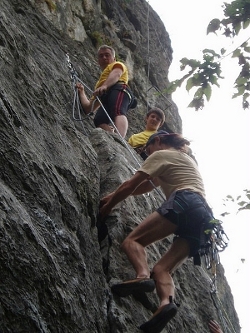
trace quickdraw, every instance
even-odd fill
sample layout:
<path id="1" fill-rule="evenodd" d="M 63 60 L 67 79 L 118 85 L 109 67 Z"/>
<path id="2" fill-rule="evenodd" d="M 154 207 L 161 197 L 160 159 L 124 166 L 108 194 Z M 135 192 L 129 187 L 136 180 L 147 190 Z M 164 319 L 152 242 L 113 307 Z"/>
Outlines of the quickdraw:
<path id="1" fill-rule="evenodd" d="M 72 84 L 72 88 L 74 92 L 73 102 L 72 109 L 72 116 L 75 121 L 82 121 L 92 115 L 93 115 L 93 112 L 91 112 L 87 115 L 84 117 L 81 116 L 81 112 L 82 110 L 84 114 L 84 110 L 82 108 L 79 97 L 78 90 L 76 87 L 76 83 L 79 82 L 86 88 L 91 92 L 92 92 L 90 88 L 83 82 L 80 79 L 78 75 L 76 70 L 70 60 L 69 55 L 70 54 L 66 54 L 66 59 L 67 65 L 71 79 Z"/>
<path id="2" fill-rule="evenodd" d="M 217 293 L 216 278 L 217 274 L 216 267 L 220 262 L 220 258 L 219 253 L 225 250 L 225 249 L 228 245 L 229 240 L 222 226 L 222 222 L 219 220 L 215 219 L 209 222 L 213 224 L 213 228 L 212 231 L 208 229 L 207 233 L 209 234 L 209 238 L 204 246 L 200 251 L 200 255 L 205 257 L 204 258 L 205 264 L 207 269 L 209 270 L 211 269 L 212 278 L 211 281 L 211 293 Z"/>

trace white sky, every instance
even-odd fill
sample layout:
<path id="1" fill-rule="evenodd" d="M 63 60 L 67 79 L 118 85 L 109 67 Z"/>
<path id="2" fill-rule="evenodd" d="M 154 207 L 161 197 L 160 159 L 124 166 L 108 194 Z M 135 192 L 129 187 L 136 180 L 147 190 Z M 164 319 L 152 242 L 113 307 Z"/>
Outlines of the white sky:
<path id="1" fill-rule="evenodd" d="M 221 88 L 214 87 L 212 98 L 205 108 L 197 112 L 187 107 L 191 100 L 194 92 L 187 93 L 184 86 L 171 96 L 177 105 L 183 121 L 183 135 L 191 141 L 191 147 L 197 159 L 205 184 L 208 201 L 212 207 L 216 218 L 222 219 L 224 228 L 230 240 L 228 248 L 221 254 L 221 261 L 223 266 L 234 297 L 235 305 L 240 321 L 242 329 L 241 333 L 250 333 L 250 327 L 248 310 L 246 306 L 249 302 L 250 290 L 249 286 L 250 276 L 250 256 L 249 252 L 250 218 L 250 210 L 235 215 L 237 207 L 233 206 L 227 209 L 223 205 L 223 199 L 229 194 L 237 196 L 242 193 L 244 189 L 250 189 L 250 110 L 242 110 L 240 98 L 232 100 L 233 88 L 233 83 L 239 72 L 239 67 L 236 60 L 229 58 L 223 61 L 223 75 L 225 79 L 220 82 Z M 214 34 L 206 35 L 207 24 L 214 18 L 223 18 L 222 0 L 197 0 L 181 1 L 164 1 L 164 10 L 162 0 L 150 0 L 148 2 L 160 16 L 170 36 L 174 59 L 170 69 L 169 80 L 181 78 L 183 74 L 179 69 L 180 65 L 180 59 L 184 57 L 202 60 L 201 50 L 208 48 L 214 49 L 219 52 L 222 47 L 233 50 L 250 36 L 250 28 L 237 40 L 230 41 L 229 38 L 219 37 Z M 220 214 L 229 210 L 233 212 L 225 218 L 221 218 Z M 244 264 L 240 259 L 245 259 Z"/>

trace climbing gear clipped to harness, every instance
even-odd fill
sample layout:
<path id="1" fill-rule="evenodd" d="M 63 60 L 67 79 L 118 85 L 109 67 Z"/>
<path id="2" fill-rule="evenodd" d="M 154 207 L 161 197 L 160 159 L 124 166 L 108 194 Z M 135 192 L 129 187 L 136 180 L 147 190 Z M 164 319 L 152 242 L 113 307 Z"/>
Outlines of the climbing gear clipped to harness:
<path id="1" fill-rule="evenodd" d="M 201 247 L 198 253 L 194 258 L 194 265 L 201 265 L 201 257 L 204 257 L 206 266 L 207 270 L 208 269 L 212 268 L 212 262 L 220 263 L 219 252 L 224 251 L 228 244 L 228 238 L 222 226 L 222 220 L 214 219 L 209 222 L 209 227 L 205 230 L 202 231 L 201 243 Z"/>
<path id="2" fill-rule="evenodd" d="M 219 219 L 215 219 L 209 222 L 211 223 L 213 227 L 211 231 L 211 229 L 205 230 L 205 234 L 207 234 L 207 241 L 202 247 L 200 251 L 200 255 L 205 257 L 206 268 L 209 269 L 212 267 L 212 262 L 214 261 L 218 264 L 220 263 L 219 252 L 221 252 L 225 250 L 225 249 L 228 245 L 228 240 L 229 240 L 222 226 L 222 221 L 218 220 Z"/>
<path id="3" fill-rule="evenodd" d="M 205 245 L 202 247 L 200 255 L 204 255 L 206 266 L 207 270 L 208 269 L 212 268 L 213 262 L 214 261 L 218 264 L 220 263 L 219 252 L 222 252 L 228 245 L 228 240 L 229 240 L 222 226 L 222 221 L 215 219 L 209 222 L 214 225 L 213 226 L 212 232 L 211 230 L 205 231 L 205 233 L 207 232 L 209 237 Z"/>
<path id="4" fill-rule="evenodd" d="M 208 223 L 213 227 L 208 229 L 204 231 L 205 233 L 205 237 L 206 241 L 202 246 L 200 250 L 199 255 L 204 258 L 206 269 L 211 270 L 212 277 L 211 280 L 211 293 L 217 293 L 216 279 L 217 273 L 216 268 L 219 263 L 220 265 L 220 258 L 219 253 L 225 250 L 228 245 L 229 240 L 222 226 L 222 221 L 217 219 L 213 219 Z"/>

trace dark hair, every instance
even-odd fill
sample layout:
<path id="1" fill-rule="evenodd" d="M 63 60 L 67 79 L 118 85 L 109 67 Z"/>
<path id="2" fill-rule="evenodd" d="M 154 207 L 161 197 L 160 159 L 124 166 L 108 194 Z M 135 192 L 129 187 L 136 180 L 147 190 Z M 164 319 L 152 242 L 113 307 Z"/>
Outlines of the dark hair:
<path id="1" fill-rule="evenodd" d="M 182 137 L 183 136 L 177 133 L 169 133 L 165 131 L 159 131 L 150 136 L 150 137 L 147 142 L 146 147 L 147 147 L 155 142 L 155 138 L 158 137 L 160 138 L 160 142 L 164 144 L 167 144 L 174 148 L 178 150 L 181 150 L 187 152 L 187 147 L 184 146 L 190 146 L 190 142 L 186 139 Z"/>
<path id="2" fill-rule="evenodd" d="M 162 126 L 165 121 L 165 116 L 164 112 L 159 108 L 155 107 L 151 109 L 147 112 L 146 116 L 148 119 L 148 116 L 152 113 L 156 113 L 161 119 L 162 120 L 160 126 Z"/>

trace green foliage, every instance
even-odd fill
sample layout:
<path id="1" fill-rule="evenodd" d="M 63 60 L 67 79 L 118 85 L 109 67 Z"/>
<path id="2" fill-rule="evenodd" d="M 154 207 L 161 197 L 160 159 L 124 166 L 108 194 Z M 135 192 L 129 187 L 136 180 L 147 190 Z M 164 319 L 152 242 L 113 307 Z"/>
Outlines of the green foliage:
<path id="1" fill-rule="evenodd" d="M 188 91 L 193 88 L 198 87 L 189 106 L 198 110 L 203 108 L 205 99 L 209 101 L 212 94 L 212 85 L 217 85 L 219 88 L 218 80 L 223 78 L 221 75 L 221 61 L 225 58 L 226 50 L 223 47 L 218 55 L 214 50 L 203 49 L 203 63 L 193 59 L 182 58 L 180 68 L 182 72 L 189 65 L 189 72 L 180 79 L 171 81 L 167 89 L 167 93 L 172 93 L 186 81 L 186 90 Z M 217 33 L 219 30 L 223 36 L 233 38 L 239 34 L 242 29 L 248 29 L 250 22 L 250 0 L 234 0 L 229 4 L 224 2 L 224 19 L 220 20 L 216 18 L 211 20 L 207 28 L 207 33 Z M 231 98 L 242 97 L 242 105 L 243 109 L 249 108 L 250 86 L 250 46 L 248 43 L 250 36 L 245 42 L 238 47 L 232 52 L 227 55 L 237 59 L 240 69 L 239 74 L 234 83 L 234 88 L 237 90 Z"/>
<path id="2" fill-rule="evenodd" d="M 250 95 L 250 65 L 249 61 L 250 59 L 249 55 L 250 51 L 250 48 L 247 42 L 244 42 L 241 46 L 234 51 L 232 57 L 234 57 L 238 58 L 238 62 L 240 67 L 241 67 L 241 70 L 238 76 L 235 81 L 235 88 L 237 91 L 233 96 L 233 98 L 240 96 L 244 97 L 243 98 L 243 107 L 244 109 L 249 108 L 249 104 L 248 99 Z"/>
<path id="3" fill-rule="evenodd" d="M 227 203 L 230 202 L 235 203 L 237 207 L 238 205 L 237 211 L 239 212 L 243 210 L 250 210 L 250 190 L 246 189 L 247 190 L 244 190 L 242 195 L 240 195 L 235 198 L 233 196 L 229 195 L 228 194 L 225 200 L 224 198 L 224 205 L 227 206 Z M 226 212 L 222 214 L 224 215 L 228 215 L 230 213 Z"/>
<path id="4" fill-rule="evenodd" d="M 249 26 L 250 20 L 250 0 L 234 0 L 229 4 L 224 2 L 224 14 L 225 18 L 222 20 L 217 19 L 213 19 L 209 24 L 207 31 L 207 34 L 211 32 L 216 33 L 217 30 L 221 30 L 223 34 L 227 37 L 234 37 L 239 34 L 241 29 L 245 29 Z"/>
<path id="5" fill-rule="evenodd" d="M 196 111 L 204 106 L 204 97 L 208 101 L 210 100 L 212 92 L 212 85 L 217 85 L 219 88 L 218 79 L 222 78 L 221 73 L 221 67 L 219 62 L 216 60 L 222 57 L 213 50 L 205 49 L 203 52 L 203 61 L 201 62 L 193 59 L 189 59 L 185 58 L 181 59 L 181 70 L 189 69 L 188 73 L 184 75 L 181 79 L 171 82 L 168 87 L 166 91 L 169 94 L 175 91 L 186 80 L 186 90 L 189 91 L 194 87 L 198 87 L 194 95 L 193 99 L 189 105 L 189 107 L 194 107 Z"/>

